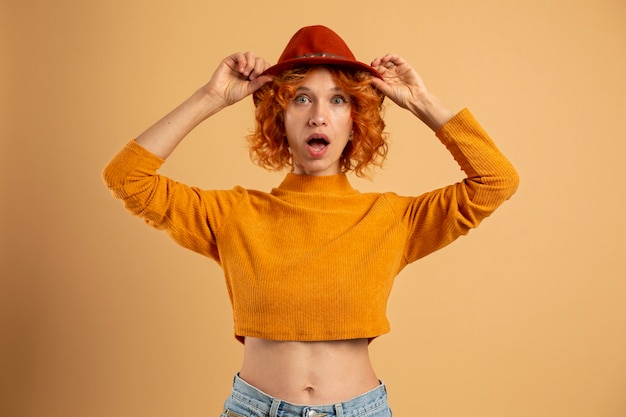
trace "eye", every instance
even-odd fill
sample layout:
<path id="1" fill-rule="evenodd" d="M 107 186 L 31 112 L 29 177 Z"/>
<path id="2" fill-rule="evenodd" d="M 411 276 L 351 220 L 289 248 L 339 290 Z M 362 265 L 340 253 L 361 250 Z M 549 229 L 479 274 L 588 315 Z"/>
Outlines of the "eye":
<path id="1" fill-rule="evenodd" d="M 298 95 L 292 100 L 297 104 L 305 104 L 311 101 L 308 96 L 304 95 Z"/>
<path id="2" fill-rule="evenodd" d="M 340 104 L 347 103 L 349 102 L 347 98 L 343 96 L 336 96 L 332 98 L 331 102 L 334 104 Z"/>

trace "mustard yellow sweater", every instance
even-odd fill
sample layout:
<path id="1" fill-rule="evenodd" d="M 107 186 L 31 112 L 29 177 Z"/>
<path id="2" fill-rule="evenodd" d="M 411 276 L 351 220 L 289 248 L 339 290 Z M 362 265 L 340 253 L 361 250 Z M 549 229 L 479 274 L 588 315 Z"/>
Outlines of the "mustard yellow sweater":
<path id="1" fill-rule="evenodd" d="M 155 173 L 164 161 L 131 140 L 104 170 L 104 180 L 115 197 L 122 200 L 128 210 L 156 228 L 165 230 L 178 244 L 218 261 L 223 269 L 233 310 L 235 336 L 241 341 L 247 336 L 278 340 L 309 341 L 376 337 L 389 331 L 386 306 L 394 278 L 407 264 L 443 247 L 476 226 L 514 193 L 519 182 L 516 171 L 494 144 L 467 109 L 464 109 L 436 133 L 468 176 L 458 183 L 414 197 L 405 197 L 390 193 L 361 193 L 352 188 L 345 174 L 317 177 L 288 174 L 282 183 L 269 193 L 236 187 L 231 190 L 203 190 L 182 184 Z"/>

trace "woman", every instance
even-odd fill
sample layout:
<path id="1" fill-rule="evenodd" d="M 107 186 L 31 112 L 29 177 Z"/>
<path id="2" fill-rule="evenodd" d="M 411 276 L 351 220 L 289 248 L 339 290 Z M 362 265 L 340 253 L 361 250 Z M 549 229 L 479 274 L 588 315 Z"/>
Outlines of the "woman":
<path id="1" fill-rule="evenodd" d="M 251 53 L 237 53 L 224 59 L 205 86 L 126 146 L 106 167 L 103 178 L 115 197 L 122 199 L 128 209 L 155 227 L 166 230 L 179 244 L 216 260 L 223 268 L 233 309 L 235 336 L 245 346 L 243 363 L 225 405 L 224 416 L 391 416 L 384 385 L 371 367 L 367 346 L 373 339 L 389 331 L 385 310 L 394 277 L 409 263 L 445 246 L 477 225 L 517 190 L 518 175 L 467 109 L 455 114 L 430 93 L 414 69 L 398 55 L 386 55 L 367 65 L 357 61 L 339 35 L 322 26 L 303 27 L 292 38 L 274 67 Z M 155 174 L 158 168 L 182 140 L 198 123 L 253 93 L 256 107 L 257 129 L 249 138 L 252 158 L 265 169 L 291 168 L 283 182 L 269 193 L 236 188 L 229 190 L 197 190 Z M 402 197 L 392 193 L 360 193 L 351 187 L 345 174 L 349 170 L 364 176 L 371 166 L 380 164 L 388 151 L 380 111 L 384 96 L 408 110 L 433 130 L 468 176 L 459 183 L 415 197 Z"/>

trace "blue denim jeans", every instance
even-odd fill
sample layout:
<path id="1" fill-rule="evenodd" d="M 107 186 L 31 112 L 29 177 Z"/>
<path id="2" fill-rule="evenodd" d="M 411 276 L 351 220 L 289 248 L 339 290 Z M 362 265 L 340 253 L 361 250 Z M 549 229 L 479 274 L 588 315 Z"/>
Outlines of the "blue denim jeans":
<path id="1" fill-rule="evenodd" d="M 386 387 L 383 382 L 377 387 L 370 391 L 345 402 L 330 405 L 312 406 L 297 405 L 273 398 L 247 383 L 235 375 L 232 392 L 225 403 L 221 417 L 391 417 L 392 414 L 388 404 Z"/>

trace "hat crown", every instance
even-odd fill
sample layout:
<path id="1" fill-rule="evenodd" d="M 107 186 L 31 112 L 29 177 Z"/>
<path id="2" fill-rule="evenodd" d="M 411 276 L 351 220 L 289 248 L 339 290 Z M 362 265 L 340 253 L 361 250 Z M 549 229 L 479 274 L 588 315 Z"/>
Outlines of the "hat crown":
<path id="1" fill-rule="evenodd" d="M 264 71 L 264 74 L 278 76 L 284 71 L 300 67 L 321 65 L 342 67 L 354 71 L 365 71 L 379 78 L 383 77 L 372 67 L 356 60 L 354 55 L 342 38 L 329 28 L 319 25 L 302 27 L 294 34 L 281 54 L 277 63 Z"/>
<path id="2" fill-rule="evenodd" d="M 318 25 L 301 28 L 295 33 L 279 58 L 278 64 L 288 60 L 303 58 L 313 58 L 320 57 L 344 59 L 357 61 L 345 42 L 332 30 L 324 26 Z"/>

